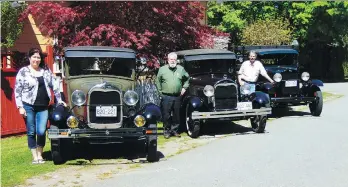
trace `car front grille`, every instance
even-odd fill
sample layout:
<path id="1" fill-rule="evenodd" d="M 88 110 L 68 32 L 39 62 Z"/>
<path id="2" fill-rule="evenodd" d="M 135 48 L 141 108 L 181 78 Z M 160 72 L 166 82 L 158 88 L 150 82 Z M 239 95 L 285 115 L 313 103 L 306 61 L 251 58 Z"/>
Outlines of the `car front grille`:
<path id="1" fill-rule="evenodd" d="M 288 80 L 293 79 L 297 80 L 298 78 L 298 73 L 294 72 L 295 73 L 291 72 L 285 72 L 281 73 L 282 76 L 282 80 Z"/>
<path id="2" fill-rule="evenodd" d="M 105 124 L 120 123 L 120 122 L 122 118 L 122 106 L 120 106 L 121 102 L 121 96 L 119 92 L 117 91 L 101 91 L 97 90 L 99 91 L 94 91 L 90 93 L 89 100 L 89 108 L 88 106 L 89 114 L 89 123 Z M 116 104 L 117 110 L 116 109 L 117 116 L 115 117 L 102 117 L 96 116 L 96 107 L 99 106 L 115 106 Z"/>
<path id="3" fill-rule="evenodd" d="M 217 84 L 215 87 L 215 109 L 219 110 L 220 109 L 235 109 L 237 106 L 237 85 L 233 83 L 224 83 L 220 84 Z"/>
<path id="4" fill-rule="evenodd" d="M 299 81 L 297 81 L 297 85 L 295 86 L 290 87 L 286 87 L 286 81 L 286 80 L 281 82 L 281 91 L 283 95 L 295 94 L 299 92 Z M 289 81 L 296 81 L 297 79 L 293 80 L 287 80 Z"/>

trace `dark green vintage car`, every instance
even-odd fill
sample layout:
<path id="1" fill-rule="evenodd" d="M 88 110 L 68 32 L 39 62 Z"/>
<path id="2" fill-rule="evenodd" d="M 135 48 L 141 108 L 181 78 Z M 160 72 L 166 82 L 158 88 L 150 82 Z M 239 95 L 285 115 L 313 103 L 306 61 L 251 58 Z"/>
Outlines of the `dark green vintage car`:
<path id="1" fill-rule="evenodd" d="M 110 47 L 92 46 L 81 46 L 77 47 L 70 47 L 64 48 L 63 66 L 64 94 L 68 106 L 58 105 L 53 107 L 50 113 L 50 127 L 48 131 L 48 136 L 51 141 L 51 147 L 52 157 L 54 164 L 60 164 L 64 163 L 71 157 L 72 151 L 77 146 L 82 146 L 88 144 L 107 144 L 132 143 L 143 143 L 143 152 L 149 162 L 158 161 L 157 148 L 157 123 L 161 118 L 161 112 L 159 106 L 153 103 L 140 103 L 139 98 L 139 94 L 135 91 L 136 87 L 136 54 L 132 49 Z"/>

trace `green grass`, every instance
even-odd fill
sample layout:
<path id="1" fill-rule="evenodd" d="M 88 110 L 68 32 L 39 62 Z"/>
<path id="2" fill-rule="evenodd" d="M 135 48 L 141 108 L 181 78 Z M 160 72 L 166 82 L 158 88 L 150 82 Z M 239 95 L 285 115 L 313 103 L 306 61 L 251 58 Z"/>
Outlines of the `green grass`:
<path id="1" fill-rule="evenodd" d="M 347 61 L 342 64 L 342 65 L 344 72 L 345 79 L 347 77 L 348 79 L 348 61 Z"/>
<path id="2" fill-rule="evenodd" d="M 56 166 L 51 162 L 47 162 L 44 164 L 39 164 L 35 165 L 31 164 L 32 158 L 31 153 L 27 146 L 27 137 L 25 134 L 24 136 L 16 137 L 5 138 L 1 140 L 1 186 L 12 186 L 24 183 L 25 180 L 33 176 L 53 171 L 64 166 Z M 48 152 L 50 148 L 50 144 L 48 140 L 46 140 L 46 145 L 44 151 Z"/>

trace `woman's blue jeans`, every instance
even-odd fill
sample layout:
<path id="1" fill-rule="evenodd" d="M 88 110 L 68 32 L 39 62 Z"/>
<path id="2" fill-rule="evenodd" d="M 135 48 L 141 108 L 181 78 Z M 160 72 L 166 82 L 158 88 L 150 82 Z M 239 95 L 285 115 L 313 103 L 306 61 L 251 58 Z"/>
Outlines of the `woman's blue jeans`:
<path id="1" fill-rule="evenodd" d="M 23 107 L 25 110 L 27 115 L 25 119 L 27 132 L 28 142 L 28 146 L 30 149 L 34 149 L 39 146 L 39 147 L 43 147 L 45 146 L 46 134 L 46 129 L 48 118 L 48 111 L 47 107 L 35 106 L 24 104 Z"/>

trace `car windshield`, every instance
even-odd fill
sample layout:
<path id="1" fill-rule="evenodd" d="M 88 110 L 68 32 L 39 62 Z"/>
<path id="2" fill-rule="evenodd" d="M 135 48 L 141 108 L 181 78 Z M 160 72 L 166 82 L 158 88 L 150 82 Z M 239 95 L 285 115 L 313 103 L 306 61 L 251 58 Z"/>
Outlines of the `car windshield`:
<path id="1" fill-rule="evenodd" d="M 118 76 L 131 77 L 132 75 L 132 71 L 135 67 L 135 59 L 131 58 L 106 58 L 100 57 L 96 58 L 86 57 L 68 57 L 70 58 L 66 58 L 67 63 L 69 67 L 69 76 L 74 76 L 96 74 L 113 75 Z"/>
<path id="2" fill-rule="evenodd" d="M 296 64 L 297 55 L 295 54 L 269 54 L 265 55 L 259 55 L 258 58 L 264 65 L 292 65 Z"/>
<path id="3" fill-rule="evenodd" d="M 191 74 L 204 73 L 209 72 L 220 73 L 224 73 L 228 72 L 229 73 L 233 73 L 235 60 L 233 59 L 211 59 L 207 60 L 203 60 L 191 61 L 186 62 L 185 67 L 188 73 Z"/>

